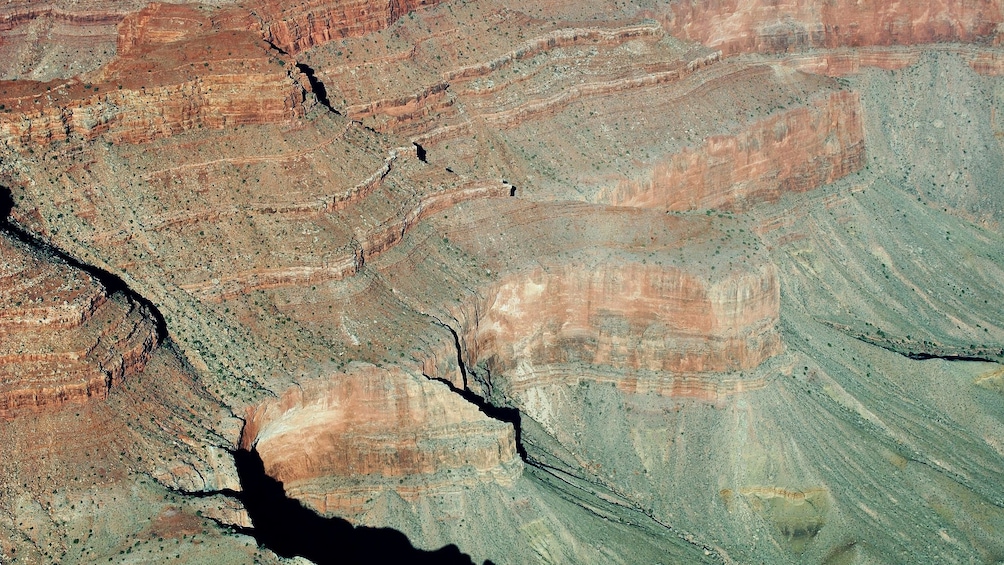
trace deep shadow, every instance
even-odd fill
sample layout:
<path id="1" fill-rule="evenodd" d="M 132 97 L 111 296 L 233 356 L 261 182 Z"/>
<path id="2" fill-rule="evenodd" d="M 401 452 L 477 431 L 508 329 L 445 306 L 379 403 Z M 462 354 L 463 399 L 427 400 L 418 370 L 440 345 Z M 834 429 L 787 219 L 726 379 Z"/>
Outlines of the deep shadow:
<path id="1" fill-rule="evenodd" d="M 331 106 L 325 86 L 316 76 L 312 68 L 305 64 L 301 63 L 296 64 L 297 69 L 305 75 L 317 100 L 330 111 L 340 115 L 342 114 Z"/>
<path id="2" fill-rule="evenodd" d="M 250 515 L 253 528 L 241 531 L 252 536 L 263 546 L 284 557 L 302 556 L 320 565 L 364 563 L 455 564 L 473 565 L 473 561 L 452 544 L 435 551 L 425 551 L 414 548 L 406 536 L 397 530 L 386 528 L 354 527 L 347 520 L 322 517 L 286 496 L 281 483 L 266 474 L 262 461 L 255 451 L 238 450 L 233 453 L 243 492 L 238 495 Z"/>
<path id="3" fill-rule="evenodd" d="M 12 211 L 14 203 L 12 197 L 11 192 L 8 188 L 0 186 L 0 224 L 5 224 Z"/>
<path id="4" fill-rule="evenodd" d="M 527 453 L 522 441 L 521 424 L 521 414 L 518 409 L 510 407 L 500 406 L 493 405 L 478 395 L 468 390 L 461 390 L 453 387 L 452 383 L 445 381 L 458 394 L 471 403 L 476 405 L 480 411 L 491 418 L 501 421 L 509 423 L 513 426 L 514 430 L 517 453 L 524 462 L 527 461 Z"/>
<path id="5" fill-rule="evenodd" d="M 425 148 L 417 142 L 413 142 L 414 147 L 415 145 L 417 158 L 423 163 L 427 163 L 427 152 Z"/>
<path id="6" fill-rule="evenodd" d="M 960 361 L 979 362 L 996 363 L 996 360 L 988 357 L 934 354 L 922 352 L 899 353 L 913 360 L 925 360 L 940 359 L 948 361 Z M 1004 350 L 1001 350 L 1001 355 L 1004 356 Z"/>
<path id="7" fill-rule="evenodd" d="M 427 376 L 426 377 L 446 384 L 452 391 L 479 408 L 481 412 L 491 418 L 513 424 L 517 452 L 523 461 L 527 461 L 527 454 L 522 442 L 521 415 L 518 409 L 514 408 L 494 405 L 469 389 L 469 376 L 487 383 L 489 390 L 491 386 L 491 374 L 488 366 L 483 369 L 483 376 L 478 374 L 468 367 L 464 360 L 463 351 L 458 333 L 451 326 L 441 321 L 437 318 L 433 318 L 435 323 L 449 332 L 453 340 L 457 357 L 458 367 L 462 375 L 463 388 L 458 388 L 450 381 L 444 378 Z"/>
<path id="8" fill-rule="evenodd" d="M 0 231 L 12 239 L 16 240 L 40 252 L 57 258 L 72 267 L 85 272 L 98 281 L 111 294 L 121 292 L 147 309 L 155 322 L 157 339 L 159 344 L 167 335 L 167 327 L 165 319 L 161 313 L 151 301 L 133 290 L 118 276 L 112 273 L 82 262 L 55 246 L 25 230 L 9 219 L 14 204 L 9 188 L 0 186 Z"/>

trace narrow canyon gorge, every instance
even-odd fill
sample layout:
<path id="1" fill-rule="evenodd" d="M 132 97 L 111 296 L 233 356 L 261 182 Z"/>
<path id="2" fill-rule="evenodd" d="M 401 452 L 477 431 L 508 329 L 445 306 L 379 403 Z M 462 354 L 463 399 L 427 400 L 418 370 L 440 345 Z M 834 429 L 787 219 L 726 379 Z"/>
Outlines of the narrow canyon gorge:
<path id="1" fill-rule="evenodd" d="M 1004 8 L 1000 0 L 864 2 L 658 0 L 506 3 L 499 0 L 199 0 L 12 0 L 0 8 L 0 435 L 0 563 L 810 563 L 1004 563 L 1004 135 L 996 113 L 1004 108 Z"/>

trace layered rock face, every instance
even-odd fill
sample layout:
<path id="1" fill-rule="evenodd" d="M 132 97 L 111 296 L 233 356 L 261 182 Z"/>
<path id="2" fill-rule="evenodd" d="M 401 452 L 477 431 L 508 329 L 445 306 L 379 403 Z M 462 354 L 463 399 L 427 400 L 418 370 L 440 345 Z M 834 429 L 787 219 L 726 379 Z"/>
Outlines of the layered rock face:
<path id="1" fill-rule="evenodd" d="M 329 0 L 310 0 L 296 3 L 282 3 L 262 1 L 252 3 L 255 14 L 261 21 L 261 26 L 268 40 L 286 52 L 296 54 L 315 46 L 346 37 L 357 37 L 385 29 L 397 19 L 420 7 L 436 5 L 440 0 L 358 0 L 351 2 L 336 2 Z"/>
<path id="2" fill-rule="evenodd" d="M 599 265 L 593 270 L 567 264 L 518 274 L 486 292 L 487 298 L 480 306 L 474 335 L 467 339 L 470 360 L 491 359 L 489 367 L 494 374 L 512 374 L 517 368 L 572 363 L 604 366 L 627 371 L 656 371 L 678 376 L 728 372 L 754 368 L 781 349 L 776 329 L 779 304 L 778 282 L 772 265 L 765 265 L 760 271 L 736 273 L 714 282 L 677 269 L 637 263 Z M 680 386 L 661 390 L 657 384 L 648 387 L 632 378 L 631 385 L 672 395 L 686 392 Z M 521 379 L 521 389 L 531 385 L 531 381 Z"/>
<path id="3" fill-rule="evenodd" d="M 57 407 L 66 402 L 83 402 L 93 398 L 105 398 L 111 388 L 143 370 L 159 340 L 151 312 L 121 293 L 110 294 L 100 283 L 85 273 L 5 237 L 0 242 L 0 284 L 4 287 L 2 308 L 0 312 L 0 335 L 4 336 L 0 350 L 0 416 L 7 419 L 24 412 Z"/>
<path id="4" fill-rule="evenodd" d="M 995 562 L 1003 552 L 1000 362 L 1004 357 L 999 179 L 1004 163 L 997 123 L 1002 104 L 994 2 L 751 3 L 675 2 L 665 6 L 479 2 L 296 3 L 31 6 L 9 31 L 40 33 L 61 13 L 121 13 L 113 49 L 86 74 L 42 72 L 43 60 L 58 60 L 59 45 L 26 57 L 34 79 L 0 82 L 0 181 L 9 188 L 12 221 L 66 254 L 117 276 L 133 290 L 111 288 L 27 244 L 8 244 L 0 314 L 0 354 L 10 442 L 0 444 L 0 562 L 16 545 L 29 562 L 175 558 L 195 562 L 280 560 L 202 517 L 265 531 L 232 495 L 240 486 L 229 450 L 252 450 L 289 496 L 325 516 L 398 529 L 425 550 L 453 543 L 479 561 L 522 563 L 694 562 Z M 159 337 L 141 302 L 161 312 L 167 335 Z M 97 44 L 108 41 L 112 17 L 100 16 Z M 311 552 L 294 553 L 322 562 L 338 551 Z"/>
<path id="5" fill-rule="evenodd" d="M 400 369 L 383 369 L 369 364 L 351 365 L 346 372 L 324 380 L 308 382 L 286 391 L 281 397 L 250 410 L 241 440 L 241 448 L 257 450 L 269 475 L 282 482 L 286 492 L 323 514 L 356 518 L 390 491 L 410 502 L 485 481 L 511 486 L 522 470 L 511 425 L 490 418 L 439 382 L 406 373 Z"/>
<path id="6" fill-rule="evenodd" d="M 981 0 L 946 3 L 931 1 L 900 3 L 883 3 L 835 2 L 822 5 L 800 1 L 772 3 L 688 1 L 673 4 L 668 23 L 674 35 L 700 42 L 729 54 L 744 52 L 776 53 L 815 47 L 833 48 L 842 46 L 901 45 L 956 41 L 967 42 L 994 37 L 1003 17 L 1000 4 L 992 0 Z"/>
<path id="7" fill-rule="evenodd" d="M 142 142 L 192 129 L 292 121 L 304 114 L 306 78 L 280 58 L 252 33 L 239 29 L 225 29 L 226 15 L 216 22 L 195 8 L 182 5 L 153 4 L 138 13 L 127 16 L 119 27 L 117 59 L 90 76 L 49 82 L 15 81 L 0 84 L 0 98 L 7 111 L 0 119 L 0 133 L 7 144 L 21 147 L 62 141 L 72 137 L 93 138 L 101 134 L 111 141 Z"/>
<path id="8" fill-rule="evenodd" d="M 855 93 L 839 92 L 821 100 L 815 100 L 805 108 L 798 108 L 753 124 L 745 131 L 736 135 L 710 137 L 698 148 L 687 149 L 656 164 L 648 182 L 622 182 L 601 199 L 617 205 L 655 207 L 676 210 L 716 208 L 742 208 L 754 202 L 777 198 L 784 192 L 803 192 L 833 181 L 861 168 L 864 162 L 864 141 L 859 98 Z"/>
<path id="9" fill-rule="evenodd" d="M 106 63 L 114 56 L 118 25 L 129 12 L 140 10 L 146 1 L 106 2 L 39 2 L 27 0 L 6 3 L 0 15 L 0 52 L 3 56 L 3 62 L 0 66 L 0 78 L 5 80 L 22 79 L 45 81 L 61 78 L 65 79 L 94 70 Z"/>

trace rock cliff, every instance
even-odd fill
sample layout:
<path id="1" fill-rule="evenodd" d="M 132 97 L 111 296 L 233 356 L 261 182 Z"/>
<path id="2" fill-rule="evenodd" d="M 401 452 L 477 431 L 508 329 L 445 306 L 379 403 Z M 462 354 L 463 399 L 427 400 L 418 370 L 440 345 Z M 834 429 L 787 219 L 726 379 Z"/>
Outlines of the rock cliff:
<path id="1" fill-rule="evenodd" d="M 989 0 L 967 1 L 947 4 L 931 1 L 900 3 L 880 3 L 835 2 L 821 5 L 801 1 L 761 3 L 691 1 L 676 2 L 670 9 L 669 25 L 674 35 L 700 42 L 729 54 L 748 52 L 785 52 L 816 47 L 858 47 L 876 45 L 908 45 L 939 42 L 970 42 L 994 38 L 1003 16 L 999 3 Z"/>
<path id="2" fill-rule="evenodd" d="M 716 208 L 742 208 L 759 201 L 776 199 L 784 192 L 802 192 L 827 184 L 861 168 L 864 163 L 864 137 L 858 95 L 848 92 L 838 92 L 826 98 L 750 125 L 748 130 L 733 136 L 716 136 L 706 139 L 701 146 L 684 150 L 655 165 L 650 180 L 643 182 L 623 182 L 600 199 L 618 205 L 655 207 L 677 210 Z"/>
<path id="3" fill-rule="evenodd" d="M 294 555 L 324 563 L 345 546 L 333 533 L 393 527 L 425 551 L 451 544 L 474 560 L 517 563 L 700 562 L 993 562 L 1004 555 L 1000 372 L 1003 355 L 1000 111 L 1004 111 L 998 1 L 781 3 L 678 1 L 662 4 L 435 2 L 68 3 L 21 1 L 8 5 L 0 49 L 17 55 L 0 84 L 0 175 L 11 234 L 0 246 L 0 426 L 0 561 L 92 562 L 122 559 L 276 563 Z M 263 483 L 287 497 L 266 520 L 248 485 Z M 310 524 L 291 547 L 273 527 L 304 518 Z M 67 64 L 72 49 L 101 54 L 84 68 Z M 237 462 L 258 458 L 257 476 Z"/>
<path id="4" fill-rule="evenodd" d="M 360 0 L 336 3 L 330 0 L 310 0 L 297 3 L 285 3 L 266 1 L 252 3 L 252 10 L 268 40 L 287 53 L 295 54 L 315 46 L 346 37 L 358 37 L 386 28 L 399 18 L 423 6 L 435 6 L 438 0 Z"/>
<path id="5" fill-rule="evenodd" d="M 249 31 L 225 29 L 195 8 L 182 5 L 152 4 L 140 12 L 127 16 L 119 26 L 118 53 L 114 60 L 91 75 L 42 83 L 22 80 L 0 83 L 0 100 L 6 110 L 0 118 L 0 135 L 8 145 L 25 147 L 77 138 L 88 140 L 102 134 L 108 141 L 138 143 L 192 129 L 291 121 L 303 116 L 308 79 Z"/>
<path id="6" fill-rule="evenodd" d="M 390 490 L 410 502 L 436 496 L 439 491 L 461 489 L 480 482 L 494 482 L 509 488 L 522 471 L 512 426 L 486 416 L 445 385 L 422 376 L 409 375 L 398 369 L 384 369 L 371 365 L 351 365 L 345 373 L 324 380 L 304 383 L 285 392 L 281 397 L 251 409 L 241 439 L 241 448 L 257 450 L 269 475 L 282 482 L 287 493 L 323 514 L 356 518 Z"/>
<path id="7" fill-rule="evenodd" d="M 109 389 L 143 370 L 159 340 L 155 323 L 150 312 L 122 293 L 111 293 L 92 277 L 54 258 L 46 256 L 6 236 L 0 242 L 0 283 L 4 288 L 0 332 L 4 339 L 0 351 L 0 416 L 7 419 L 23 413 L 67 403 L 107 397 Z"/>

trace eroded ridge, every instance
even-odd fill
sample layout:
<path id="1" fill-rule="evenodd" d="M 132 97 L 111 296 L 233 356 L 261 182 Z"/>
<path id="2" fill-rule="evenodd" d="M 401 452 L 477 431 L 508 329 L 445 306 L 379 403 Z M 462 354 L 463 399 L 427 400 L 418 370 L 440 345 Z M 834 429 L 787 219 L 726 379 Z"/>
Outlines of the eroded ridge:
<path id="1" fill-rule="evenodd" d="M 9 418 L 19 413 L 107 396 L 110 388 L 144 368 L 158 342 L 156 325 L 147 309 L 120 292 L 110 293 L 97 281 L 87 274 L 11 239 L 4 234 L 0 238 L 0 286 L 3 290 L 0 307 L 0 417 Z"/>

